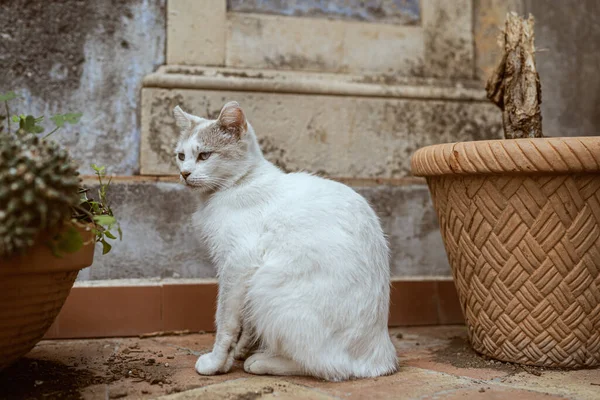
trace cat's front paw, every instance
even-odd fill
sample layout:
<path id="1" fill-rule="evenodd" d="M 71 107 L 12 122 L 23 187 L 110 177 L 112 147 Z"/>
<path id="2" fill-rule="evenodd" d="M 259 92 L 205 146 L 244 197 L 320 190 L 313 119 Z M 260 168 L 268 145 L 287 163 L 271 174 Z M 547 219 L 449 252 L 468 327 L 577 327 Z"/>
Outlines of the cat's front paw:
<path id="1" fill-rule="evenodd" d="M 203 355 L 199 357 L 195 365 L 195 368 L 198 373 L 202 375 L 215 375 L 221 368 L 223 364 L 222 360 L 218 359 L 212 352 Z"/>

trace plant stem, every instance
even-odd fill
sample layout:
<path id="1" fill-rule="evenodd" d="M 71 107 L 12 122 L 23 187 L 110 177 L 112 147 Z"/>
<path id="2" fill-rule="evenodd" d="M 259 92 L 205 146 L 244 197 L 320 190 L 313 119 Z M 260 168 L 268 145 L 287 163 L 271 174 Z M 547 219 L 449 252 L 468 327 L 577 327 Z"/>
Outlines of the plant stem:
<path id="1" fill-rule="evenodd" d="M 42 138 L 44 139 L 48 137 L 60 129 L 60 127 L 57 127 L 49 133 Z"/>
<path id="2" fill-rule="evenodd" d="M 9 135 L 11 134 L 10 119 L 10 114 L 9 110 L 8 101 L 5 101 L 6 120 L 7 126 L 7 130 Z"/>
<path id="3" fill-rule="evenodd" d="M 86 210 L 82 207 L 78 205 L 76 206 L 73 207 L 73 208 L 85 214 L 90 218 L 93 223 L 94 221 L 94 214 Z"/>
<path id="4" fill-rule="evenodd" d="M 96 175 L 97 174 L 100 186 L 101 187 L 103 187 L 104 186 L 102 180 L 102 176 L 100 172 L 96 171 Z"/>

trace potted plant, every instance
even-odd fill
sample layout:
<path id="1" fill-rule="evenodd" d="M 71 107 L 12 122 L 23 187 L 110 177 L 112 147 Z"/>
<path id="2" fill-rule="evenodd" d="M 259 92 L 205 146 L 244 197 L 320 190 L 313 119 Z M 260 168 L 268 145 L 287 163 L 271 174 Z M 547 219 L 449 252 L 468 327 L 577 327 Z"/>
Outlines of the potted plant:
<path id="1" fill-rule="evenodd" d="M 0 116 L 0 370 L 31 350 L 47 331 L 62 307 L 80 269 L 92 264 L 95 242 L 102 242 L 104 254 L 112 249 L 106 239 L 116 239 L 113 228 L 121 235 L 121 231 L 107 201 L 106 191 L 111 181 L 106 181 L 104 167 L 93 166 L 99 179 L 98 198 L 93 199 L 81 184 L 78 172 L 68 153 L 48 137 L 66 124 L 78 123 L 82 114 L 59 114 L 51 118 L 57 127 L 44 137 L 43 118 L 24 114 L 10 115 L 9 101 L 18 97 L 14 92 L 0 95 L 0 102 L 4 102 L 6 114 Z"/>
<path id="2" fill-rule="evenodd" d="M 417 150 L 411 161 L 414 175 L 426 177 L 468 329 L 470 342 L 476 351 L 499 360 L 549 367 L 591 367 L 600 365 L 600 137 L 567 137 L 543 138 L 540 109 L 541 91 L 534 56 L 533 16 L 526 20 L 509 13 L 505 26 L 503 59 L 486 86 L 488 97 L 502 109 L 505 139 L 436 145 Z"/>

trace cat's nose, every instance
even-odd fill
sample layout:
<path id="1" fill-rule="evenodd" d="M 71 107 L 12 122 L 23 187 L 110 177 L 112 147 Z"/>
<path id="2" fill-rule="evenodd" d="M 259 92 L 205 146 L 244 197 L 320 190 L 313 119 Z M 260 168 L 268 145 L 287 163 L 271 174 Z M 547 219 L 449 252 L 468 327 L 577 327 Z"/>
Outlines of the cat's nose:
<path id="1" fill-rule="evenodd" d="M 185 181 L 191 174 L 191 172 L 189 171 L 181 171 L 181 174 Z"/>

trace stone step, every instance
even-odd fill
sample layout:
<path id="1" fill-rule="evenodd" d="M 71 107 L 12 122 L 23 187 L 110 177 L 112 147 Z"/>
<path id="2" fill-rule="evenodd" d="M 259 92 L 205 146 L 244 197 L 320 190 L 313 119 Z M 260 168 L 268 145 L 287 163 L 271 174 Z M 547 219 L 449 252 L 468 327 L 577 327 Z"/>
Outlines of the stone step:
<path id="1" fill-rule="evenodd" d="M 215 278 L 215 270 L 207 258 L 206 250 L 199 244 L 190 224 L 195 202 L 194 193 L 171 178 L 141 177 L 116 177 L 109 189 L 113 210 L 119 218 L 124 234 L 123 241 L 115 243 L 111 252 L 102 256 L 100 247 L 96 253 L 93 267 L 82 270 L 77 278 L 81 281 L 92 280 L 152 278 Z M 391 268 L 394 276 L 403 277 L 441 276 L 448 277 L 450 273 L 436 218 L 432 208 L 427 187 L 422 180 L 413 178 L 382 184 L 368 181 L 352 180 L 347 182 L 370 202 L 380 217 L 391 248 Z M 85 182 L 93 186 L 95 181 L 89 177 Z"/>

